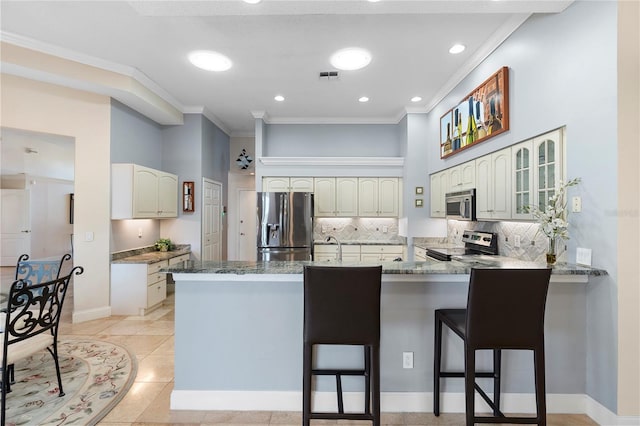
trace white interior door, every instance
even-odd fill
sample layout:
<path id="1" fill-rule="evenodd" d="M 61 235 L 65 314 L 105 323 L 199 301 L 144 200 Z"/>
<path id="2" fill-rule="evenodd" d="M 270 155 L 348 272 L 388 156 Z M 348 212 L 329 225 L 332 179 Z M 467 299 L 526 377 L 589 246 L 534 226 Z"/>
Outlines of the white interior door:
<path id="1" fill-rule="evenodd" d="M 238 218 L 236 243 L 237 253 L 237 259 L 247 261 L 255 261 L 257 257 L 256 248 L 256 230 L 257 222 L 256 209 L 256 191 L 251 189 L 238 189 L 237 205 Z"/>
<path id="2" fill-rule="evenodd" d="M 202 198 L 203 202 L 202 231 L 203 229 L 202 242 L 202 261 L 214 261 L 221 260 L 222 238 L 221 220 L 222 204 L 222 184 L 205 178 L 203 181 L 203 194 Z"/>
<path id="3" fill-rule="evenodd" d="M 31 255 L 31 232 L 30 209 L 30 195 L 28 190 L 5 189 L 1 191 L 1 218 L 0 222 L 1 246 L 1 252 L 0 259 L 1 266 L 14 266 L 20 254 L 27 254 Z"/>

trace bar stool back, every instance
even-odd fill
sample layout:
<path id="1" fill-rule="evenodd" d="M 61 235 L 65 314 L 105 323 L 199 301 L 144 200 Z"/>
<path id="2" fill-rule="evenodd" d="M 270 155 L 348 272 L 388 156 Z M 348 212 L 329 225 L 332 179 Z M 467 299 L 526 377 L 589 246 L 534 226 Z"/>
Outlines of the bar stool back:
<path id="1" fill-rule="evenodd" d="M 439 405 L 440 379 L 448 377 L 465 377 L 466 425 L 478 423 L 522 423 L 546 425 L 544 338 L 544 318 L 547 295 L 551 269 L 475 269 L 471 270 L 467 305 L 467 309 L 440 309 L 435 312 L 434 397 L 434 414 L 438 417 L 440 409 Z M 500 401 L 501 353 L 502 349 L 515 350 L 532 350 L 534 354 L 536 409 L 536 417 L 507 417 L 500 410 Z M 456 334 L 462 338 L 465 344 L 465 372 L 446 372 L 441 369 L 442 323 L 446 325 Z M 493 349 L 493 372 L 475 372 L 475 350 Z M 475 389 L 493 410 L 493 416 L 475 416 L 474 391 Z M 488 377 L 494 379 L 494 396 L 493 402 L 475 381 L 475 377 Z"/>
<path id="2" fill-rule="evenodd" d="M 306 266 L 304 270 L 304 325 L 303 348 L 303 425 L 309 425 L 311 419 L 329 419 L 372 420 L 374 426 L 380 425 L 380 320 L 381 266 L 345 267 Z M 364 345 L 364 369 L 313 369 L 313 348 L 315 344 L 347 345 Z M 314 375 L 332 375 L 336 377 L 338 413 L 312 412 L 311 402 L 312 390 L 312 379 Z M 341 376 L 365 376 L 365 405 L 363 413 L 344 413 Z"/>

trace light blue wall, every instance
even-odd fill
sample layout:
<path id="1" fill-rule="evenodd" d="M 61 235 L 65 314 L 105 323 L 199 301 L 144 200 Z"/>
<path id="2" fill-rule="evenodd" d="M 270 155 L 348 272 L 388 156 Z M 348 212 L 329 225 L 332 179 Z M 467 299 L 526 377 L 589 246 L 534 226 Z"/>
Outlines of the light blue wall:
<path id="1" fill-rule="evenodd" d="M 228 206 L 228 180 L 230 160 L 230 138 L 206 117 L 202 116 L 202 176 L 222 183 L 222 206 Z M 221 226 L 222 232 L 222 246 L 221 251 L 224 259 L 226 258 L 227 248 L 227 215 L 223 213 Z"/>
<path id="2" fill-rule="evenodd" d="M 227 187 L 228 176 L 230 160 L 230 138 L 214 124 L 204 116 L 202 118 L 202 168 L 203 176 L 217 181 L 223 183 L 225 189 Z"/>
<path id="3" fill-rule="evenodd" d="M 121 103 L 112 99 L 111 104 L 111 163 L 133 163 L 161 170 L 162 154 L 162 127 L 156 123 Z"/>
<path id="4" fill-rule="evenodd" d="M 402 142 L 396 124 L 305 124 L 291 125 L 269 124 L 266 128 L 266 142 L 263 146 L 263 155 L 274 157 L 397 157 L 402 155 Z"/>
<path id="5" fill-rule="evenodd" d="M 617 408 L 617 270 L 617 220 L 614 213 L 617 202 L 617 100 L 616 96 L 617 2 L 601 1 L 580 1 L 574 3 L 561 14 L 534 16 L 525 23 L 441 102 L 428 116 L 428 172 L 432 173 L 559 127 L 566 126 L 566 173 L 568 178 L 581 177 L 583 183 L 569 195 L 581 195 L 583 202 L 583 212 L 569 215 L 571 239 L 568 243 L 568 261 L 575 261 L 575 247 L 592 248 L 594 266 L 608 270 L 610 277 L 589 285 L 587 297 L 587 338 L 586 393 L 615 413 Z M 438 141 L 440 116 L 498 69 L 506 65 L 510 70 L 510 131 L 447 159 L 440 160 Z"/>

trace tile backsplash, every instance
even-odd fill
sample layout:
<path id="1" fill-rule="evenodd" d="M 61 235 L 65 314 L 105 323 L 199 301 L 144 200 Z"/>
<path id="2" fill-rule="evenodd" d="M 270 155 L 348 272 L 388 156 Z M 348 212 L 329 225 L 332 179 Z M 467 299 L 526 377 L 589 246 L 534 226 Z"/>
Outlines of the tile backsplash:
<path id="1" fill-rule="evenodd" d="M 449 242 L 458 245 L 463 245 L 462 240 L 463 231 L 467 229 L 497 233 L 499 238 L 498 243 L 499 255 L 534 261 L 545 261 L 548 247 L 548 239 L 542 232 L 538 232 L 539 228 L 539 224 L 532 222 L 471 222 L 447 220 L 447 233 Z M 558 256 L 559 260 L 564 260 L 565 250 L 565 244 L 560 243 L 558 249 Z M 515 236 L 520 236 L 520 247 L 515 247 Z"/>
<path id="2" fill-rule="evenodd" d="M 394 218 L 314 218 L 314 241 L 323 240 L 328 236 L 331 235 L 342 241 L 357 241 L 390 242 L 396 242 L 402 239 L 398 234 L 398 219 Z"/>

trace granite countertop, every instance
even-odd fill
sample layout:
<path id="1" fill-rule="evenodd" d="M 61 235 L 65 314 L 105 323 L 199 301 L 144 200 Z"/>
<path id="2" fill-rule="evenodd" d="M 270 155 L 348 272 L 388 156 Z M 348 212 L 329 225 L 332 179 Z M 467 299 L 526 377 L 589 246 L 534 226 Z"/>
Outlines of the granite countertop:
<path id="1" fill-rule="evenodd" d="M 244 261 L 227 261 L 213 262 L 189 261 L 183 264 L 162 269 L 161 272 L 200 274 L 232 274 L 236 275 L 255 274 L 302 274 L 305 265 L 346 266 L 371 266 L 376 263 L 339 261 L 322 262 L 306 261 L 274 261 L 266 262 Z M 416 262 L 382 262 L 383 274 L 469 274 L 472 267 L 515 268 L 543 268 L 548 266 L 544 263 L 532 262 L 503 257 L 490 265 L 458 261 L 454 260 L 446 262 L 434 260 Z M 585 275 L 596 276 L 607 275 L 607 271 L 599 269 L 561 263 L 553 266 L 552 275 Z"/>
<path id="2" fill-rule="evenodd" d="M 341 245 L 406 245 L 405 241 L 399 240 L 386 240 L 382 241 L 368 240 L 346 240 L 344 241 L 340 240 Z M 314 240 L 313 243 L 315 245 L 336 245 L 336 241 L 332 239 L 332 240 L 328 242 L 324 240 Z"/>
<path id="3" fill-rule="evenodd" d="M 144 263 L 149 264 L 173 258 L 191 252 L 190 244 L 177 244 L 173 250 L 165 252 L 158 251 L 152 246 L 112 253 L 111 264 L 117 264 Z"/>

